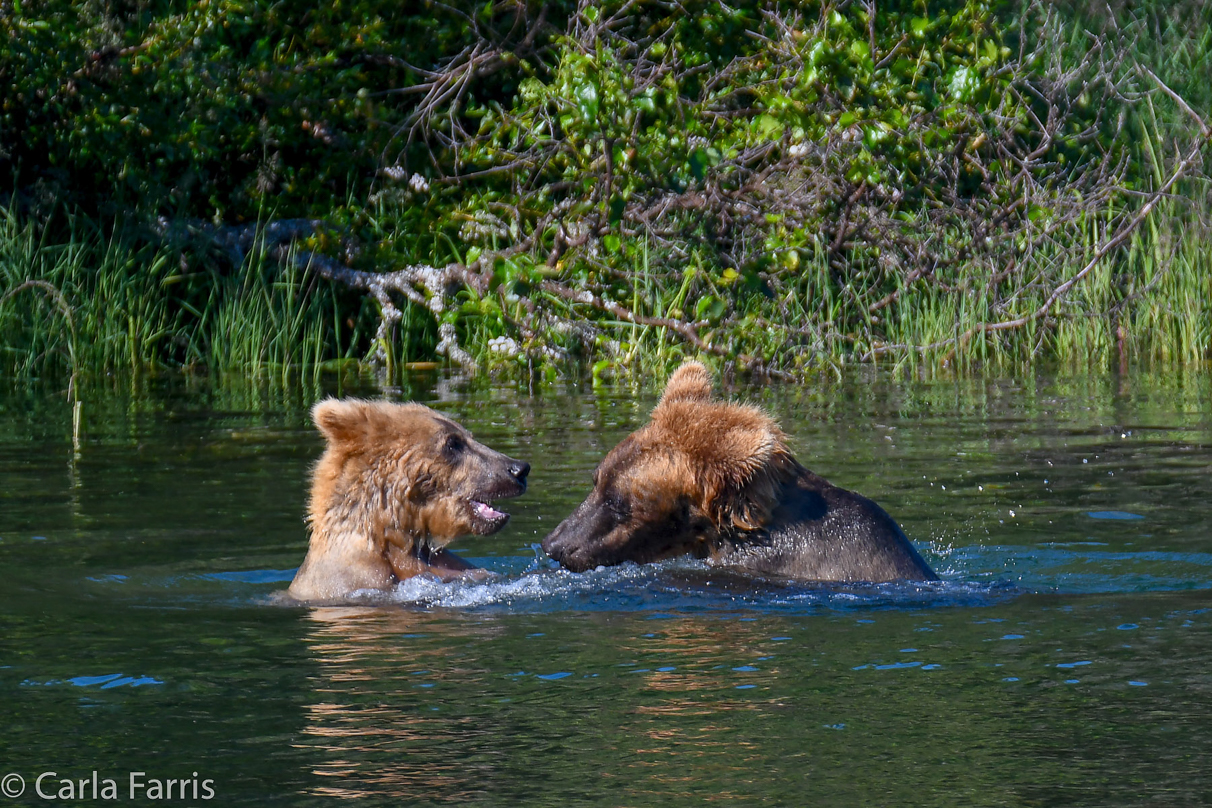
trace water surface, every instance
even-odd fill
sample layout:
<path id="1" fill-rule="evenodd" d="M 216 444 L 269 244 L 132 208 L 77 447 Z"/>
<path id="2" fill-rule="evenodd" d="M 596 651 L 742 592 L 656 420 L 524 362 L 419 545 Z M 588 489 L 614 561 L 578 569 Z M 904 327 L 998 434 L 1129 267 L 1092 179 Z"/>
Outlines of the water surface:
<path id="1" fill-rule="evenodd" d="M 460 419 L 486 444 L 533 463 L 530 494 L 508 503 L 514 519 L 501 535 L 460 541 L 455 549 L 497 574 L 482 584 L 409 580 L 394 592 L 343 608 L 285 608 L 271 604 L 303 556 L 306 475 L 322 446 L 305 413 L 319 391 L 226 390 L 171 380 L 87 397 L 80 445 L 72 447 L 70 410 L 57 390 L 10 391 L 0 399 L 0 770 L 23 775 L 30 805 L 36 775 L 113 778 L 125 800 L 128 776 L 212 779 L 216 805 L 322 805 L 346 797 L 383 805 L 697 805 L 704 802 L 859 805 L 1189 805 L 1212 799 L 1209 598 L 1212 581 L 1212 375 L 1137 374 L 1126 377 L 915 382 L 868 374 L 833 386 L 736 389 L 731 395 L 765 405 L 779 418 L 804 466 L 882 503 L 944 579 L 938 584 L 826 587 L 750 578 L 688 560 L 570 574 L 547 561 L 535 545 L 588 491 L 593 466 L 617 441 L 644 421 L 656 398 L 639 390 L 568 385 L 539 391 L 425 378 L 388 397 L 420 399 Z"/>

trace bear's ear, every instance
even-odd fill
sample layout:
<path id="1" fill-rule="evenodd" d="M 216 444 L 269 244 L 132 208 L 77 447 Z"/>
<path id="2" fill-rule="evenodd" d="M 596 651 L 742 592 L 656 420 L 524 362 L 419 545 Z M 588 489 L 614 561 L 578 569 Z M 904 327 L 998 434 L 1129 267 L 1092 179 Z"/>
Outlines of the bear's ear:
<path id="1" fill-rule="evenodd" d="M 370 422 L 367 402 L 355 399 L 340 400 L 331 398 L 319 402 L 313 407 L 312 416 L 315 425 L 331 444 L 356 445 L 368 438 Z"/>
<path id="2" fill-rule="evenodd" d="M 785 450 L 784 436 L 771 419 L 759 410 L 735 405 L 720 405 L 706 414 L 696 426 L 698 456 L 701 466 L 720 488 L 736 490 L 743 488 L 762 470 L 770 467 L 777 453 Z"/>
<path id="3" fill-rule="evenodd" d="M 685 401 L 706 403 L 712 399 L 712 380 L 709 372 L 705 366 L 698 362 L 687 362 L 678 368 L 670 378 L 658 404 L 658 408 L 666 404 Z"/>
<path id="4" fill-rule="evenodd" d="M 718 526 L 731 525 L 742 530 L 754 530 L 766 522 L 777 498 L 780 485 L 792 471 L 794 465 L 783 434 L 775 422 L 761 410 L 741 405 L 714 404 L 683 425 L 680 442 L 696 467 L 706 509 L 712 513 Z"/>

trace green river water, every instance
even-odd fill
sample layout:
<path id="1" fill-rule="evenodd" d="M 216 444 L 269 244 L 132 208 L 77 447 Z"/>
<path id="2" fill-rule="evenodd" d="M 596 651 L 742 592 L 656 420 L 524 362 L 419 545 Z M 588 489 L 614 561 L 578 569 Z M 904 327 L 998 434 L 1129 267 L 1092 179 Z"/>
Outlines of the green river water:
<path id="1" fill-rule="evenodd" d="M 945 581 L 936 585 L 825 587 L 748 578 L 686 560 L 573 574 L 555 569 L 536 543 L 586 495 L 594 466 L 616 442 L 645 421 L 656 397 L 627 388 L 476 386 L 428 375 L 387 398 L 420 400 L 459 419 L 484 443 L 534 465 L 527 495 L 503 504 L 514 516 L 502 534 L 457 542 L 456 551 L 497 573 L 481 583 L 407 582 L 379 602 L 318 610 L 272 604 L 305 552 L 304 504 L 309 468 L 323 446 L 306 413 L 320 391 L 215 388 L 175 379 L 85 395 L 79 445 L 73 447 L 71 410 L 59 390 L 8 390 L 0 403 L 0 786 L 24 791 L 0 804 L 327 805 L 353 798 L 361 805 L 675 806 L 686 805 L 1199 805 L 1212 797 L 1212 373 L 910 382 L 872 373 L 821 387 L 774 386 L 730 391 L 775 413 L 803 465 L 884 505 Z M 150 784 L 172 779 L 176 791 L 156 801 Z"/>

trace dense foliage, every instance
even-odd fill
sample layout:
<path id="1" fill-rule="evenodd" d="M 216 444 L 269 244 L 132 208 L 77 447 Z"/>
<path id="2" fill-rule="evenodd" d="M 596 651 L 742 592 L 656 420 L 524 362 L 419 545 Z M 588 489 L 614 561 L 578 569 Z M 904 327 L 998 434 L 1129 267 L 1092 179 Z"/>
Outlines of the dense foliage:
<path id="1" fill-rule="evenodd" d="M 1161 187 L 1177 157 L 1157 150 L 1142 158 L 1132 105 L 1154 88 L 1125 58 L 1129 28 L 1076 29 L 1045 7 L 1000 8 L 975 0 L 768 3 L 650 2 L 271 3 L 248 0 L 136 3 L 0 0 L 0 165 L 15 177 L 17 212 L 37 222 L 66 207 L 102 222 L 132 251 L 145 244 L 146 294 L 164 296 L 173 330 L 201 321 L 228 273 L 307 267 L 327 285 L 289 283 L 290 293 L 328 296 L 290 309 L 324 312 L 311 354 L 428 358 L 435 349 L 457 361 L 544 363 L 578 356 L 631 365 L 646 353 L 705 352 L 752 367 L 793 368 L 817 361 L 971 349 L 954 335 L 974 324 L 974 351 L 1027 357 L 1065 327 L 1053 294 L 1134 209 L 1131 194 Z M 1070 315 L 1100 314 L 1156 284 L 1147 270 L 1120 267 L 1101 298 L 1071 303 Z M 304 218 L 281 243 L 257 242 L 271 260 L 215 245 L 253 242 L 241 226 Z M 185 340 L 167 340 L 140 361 L 208 362 L 206 329 Z M 990 326 L 1021 321 L 1032 335 L 1020 344 Z"/>

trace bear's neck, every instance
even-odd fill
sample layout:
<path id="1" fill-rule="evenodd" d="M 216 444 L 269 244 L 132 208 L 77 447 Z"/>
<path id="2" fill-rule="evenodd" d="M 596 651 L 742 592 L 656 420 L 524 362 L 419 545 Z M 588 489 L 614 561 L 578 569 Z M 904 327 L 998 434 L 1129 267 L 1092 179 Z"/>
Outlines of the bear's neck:
<path id="1" fill-rule="evenodd" d="M 385 557 L 398 558 L 403 554 L 424 560 L 425 556 L 440 549 L 447 541 L 436 540 L 421 516 L 413 512 L 410 519 L 399 513 L 388 515 L 375 514 L 369 515 L 358 513 L 341 502 L 327 508 L 313 522 L 313 540 L 318 536 L 327 537 L 330 544 L 336 545 L 343 550 Z"/>
<path id="2" fill-rule="evenodd" d="M 712 556 L 735 545 L 751 543 L 753 535 L 766 529 L 780 505 L 802 476 L 812 474 L 802 467 L 785 447 L 779 447 L 769 461 L 741 487 L 719 497 L 720 503 L 711 513 L 712 531 L 707 540 Z"/>

